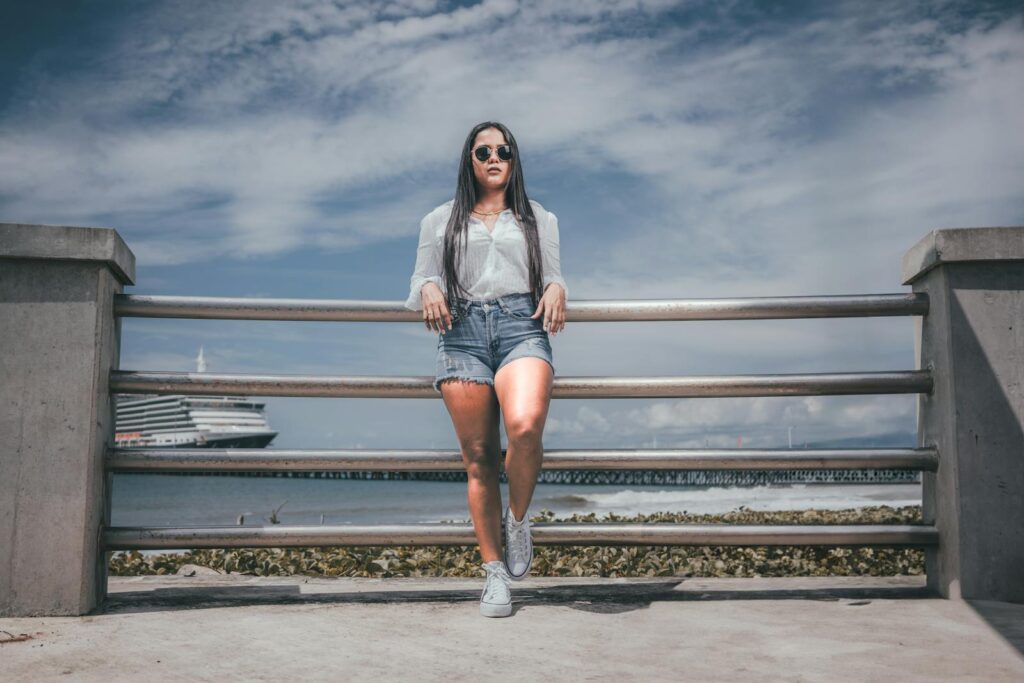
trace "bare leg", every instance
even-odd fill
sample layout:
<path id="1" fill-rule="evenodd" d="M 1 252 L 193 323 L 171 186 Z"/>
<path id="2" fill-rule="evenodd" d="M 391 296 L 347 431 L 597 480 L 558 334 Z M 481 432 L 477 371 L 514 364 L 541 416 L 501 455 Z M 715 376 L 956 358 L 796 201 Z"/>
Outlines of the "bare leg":
<path id="1" fill-rule="evenodd" d="M 468 504 L 483 563 L 503 558 L 501 534 L 502 505 L 499 484 L 501 453 L 498 419 L 499 409 L 495 392 L 490 385 L 459 380 L 442 381 L 439 387 L 456 431 L 468 479 Z"/>
<path id="2" fill-rule="evenodd" d="M 505 468 L 509 484 L 509 506 L 516 519 L 523 519 L 531 501 L 543 459 L 543 448 L 542 437 L 548 411 L 553 381 L 551 366 L 541 358 L 524 357 L 511 361 L 497 372 L 495 379 L 495 387 L 508 439 Z"/>

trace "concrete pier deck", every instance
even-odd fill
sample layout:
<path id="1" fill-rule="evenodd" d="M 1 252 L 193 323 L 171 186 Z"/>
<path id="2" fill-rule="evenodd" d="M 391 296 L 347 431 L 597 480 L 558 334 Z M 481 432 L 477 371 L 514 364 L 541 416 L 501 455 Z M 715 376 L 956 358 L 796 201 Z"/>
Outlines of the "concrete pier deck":
<path id="1" fill-rule="evenodd" d="M 191 681 L 401 679 L 474 681 L 495 676 L 496 680 L 995 681 L 1024 681 L 1024 604 L 940 599 L 926 590 L 924 577 L 850 577 L 689 579 L 680 577 L 635 579 L 533 578 L 513 585 L 514 615 L 503 619 L 482 618 L 477 607 L 483 579 L 432 578 L 332 579 L 201 574 L 194 576 L 111 577 L 104 607 L 85 617 L 0 618 L 0 676 L 4 681 L 186 679 Z"/>

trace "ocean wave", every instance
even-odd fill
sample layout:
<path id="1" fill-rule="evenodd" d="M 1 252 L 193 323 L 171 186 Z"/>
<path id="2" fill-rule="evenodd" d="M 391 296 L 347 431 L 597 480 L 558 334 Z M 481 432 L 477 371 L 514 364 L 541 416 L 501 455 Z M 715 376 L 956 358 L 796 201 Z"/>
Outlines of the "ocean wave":
<path id="1" fill-rule="evenodd" d="M 884 504 L 894 506 L 921 505 L 920 485 L 810 486 L 803 484 L 746 487 L 718 487 L 653 490 L 625 489 L 607 492 L 587 492 L 546 497 L 537 501 L 538 505 L 562 512 L 569 508 L 587 512 L 613 512 L 617 514 L 650 514 L 656 512 L 687 512 L 701 514 L 724 513 L 744 507 L 751 510 L 774 511 L 810 509 L 844 509 Z"/>

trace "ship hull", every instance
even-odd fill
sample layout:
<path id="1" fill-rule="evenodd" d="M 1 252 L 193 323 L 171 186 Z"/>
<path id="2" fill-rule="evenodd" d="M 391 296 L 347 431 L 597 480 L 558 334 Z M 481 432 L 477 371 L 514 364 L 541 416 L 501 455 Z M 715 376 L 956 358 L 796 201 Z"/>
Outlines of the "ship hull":
<path id="1" fill-rule="evenodd" d="M 115 443 L 116 447 L 193 448 L 265 448 L 279 434 L 267 424 L 264 403 L 237 396 L 214 397 L 173 395 L 169 396 L 138 396 L 117 396 Z"/>

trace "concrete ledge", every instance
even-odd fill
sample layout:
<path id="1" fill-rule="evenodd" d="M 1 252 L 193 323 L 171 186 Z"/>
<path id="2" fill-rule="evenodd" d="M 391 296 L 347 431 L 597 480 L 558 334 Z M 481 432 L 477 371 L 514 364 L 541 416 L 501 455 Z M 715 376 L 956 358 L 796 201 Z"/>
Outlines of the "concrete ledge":
<path id="1" fill-rule="evenodd" d="M 948 263 L 974 261 L 999 261 L 1024 260 L 1024 227 L 987 227 L 983 228 L 959 228 L 933 230 L 905 253 L 902 263 L 902 284 L 909 285 L 940 263 Z"/>
<path id="2" fill-rule="evenodd" d="M 51 259 L 106 262 L 121 284 L 133 285 L 135 281 L 135 257 L 115 229 L 85 227 L 0 223 L 0 258 L 41 259 Z"/>
<path id="3" fill-rule="evenodd" d="M 1024 679 L 1024 659 L 1012 639 L 1023 641 L 1024 605 L 946 600 L 924 594 L 924 577 L 830 577 L 698 579 L 667 577 L 637 579 L 539 578 L 513 584 L 513 616 L 503 619 L 483 619 L 477 606 L 484 579 L 440 578 L 333 579 L 224 575 L 216 576 L 110 577 L 110 594 L 102 612 L 82 617 L 0 619 L 0 630 L 22 639 L 0 645 L 7 680 L 39 680 L 63 675 L 86 681 L 179 678 L 201 680 L 410 678 L 421 680 L 476 680 L 487 674 L 502 680 L 730 680 L 771 681 L 956 680 L 1015 681 Z"/>
<path id="4" fill-rule="evenodd" d="M 168 610 L 247 605 L 316 603 L 359 604 L 442 602 L 478 602 L 483 578 L 357 578 L 267 577 L 205 574 L 191 576 L 110 577 L 106 602 L 96 611 L 108 614 L 155 609 Z M 513 584 L 515 606 L 590 603 L 597 612 L 610 605 L 618 612 L 623 605 L 645 606 L 657 601 L 683 601 L 785 599 L 833 600 L 869 598 L 906 599 L 939 597 L 926 586 L 925 576 L 891 577 L 694 578 L 676 577 L 622 578 L 578 577 L 531 578 Z"/>

